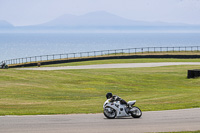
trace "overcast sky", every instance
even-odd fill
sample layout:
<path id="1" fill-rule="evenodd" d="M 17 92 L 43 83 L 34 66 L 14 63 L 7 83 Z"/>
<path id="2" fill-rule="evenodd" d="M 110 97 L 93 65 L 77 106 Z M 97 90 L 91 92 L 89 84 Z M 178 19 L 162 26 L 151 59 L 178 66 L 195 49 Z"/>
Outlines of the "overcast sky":
<path id="1" fill-rule="evenodd" d="M 29 25 L 38 24 L 43 23 L 65 14 L 81 15 L 90 12 L 102 10 L 112 13 L 116 15 L 134 20 L 152 21 L 174 22 L 179 23 L 200 24 L 200 0 L 0 0 L 0 20 L 5 20 L 11 23 L 16 26 Z"/>

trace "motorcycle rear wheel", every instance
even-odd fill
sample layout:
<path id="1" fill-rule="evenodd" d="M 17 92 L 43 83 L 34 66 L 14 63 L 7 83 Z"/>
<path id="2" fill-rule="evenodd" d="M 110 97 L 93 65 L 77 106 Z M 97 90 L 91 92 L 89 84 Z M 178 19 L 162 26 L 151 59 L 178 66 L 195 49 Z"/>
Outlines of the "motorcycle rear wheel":
<path id="1" fill-rule="evenodd" d="M 116 110 L 111 108 L 112 110 L 112 112 L 108 112 L 105 108 L 104 111 L 104 116 L 108 118 L 109 119 L 114 119 L 115 118 L 117 114 Z"/>
<path id="2" fill-rule="evenodd" d="M 132 113 L 131 111 L 131 116 L 134 118 L 140 118 L 142 116 L 142 112 L 138 107 L 134 106 L 133 105 L 132 110 L 134 108 L 135 109 Z"/>

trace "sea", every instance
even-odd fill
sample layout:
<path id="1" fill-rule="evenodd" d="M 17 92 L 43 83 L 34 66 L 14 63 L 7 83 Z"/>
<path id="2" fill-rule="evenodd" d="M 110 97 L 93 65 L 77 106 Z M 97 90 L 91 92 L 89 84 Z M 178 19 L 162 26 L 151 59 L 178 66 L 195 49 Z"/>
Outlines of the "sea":
<path id="1" fill-rule="evenodd" d="M 164 47 L 195 46 L 200 46 L 200 33 L 0 33 L 0 62 L 4 60 L 34 56 L 46 55 L 71 53 L 82 52 L 105 50 L 124 49 L 129 48 L 154 47 Z"/>

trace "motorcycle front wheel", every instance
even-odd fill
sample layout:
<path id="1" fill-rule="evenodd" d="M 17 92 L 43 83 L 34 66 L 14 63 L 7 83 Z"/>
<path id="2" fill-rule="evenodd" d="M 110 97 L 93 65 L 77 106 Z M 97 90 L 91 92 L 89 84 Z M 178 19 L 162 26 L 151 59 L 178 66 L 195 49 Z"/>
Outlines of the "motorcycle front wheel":
<path id="1" fill-rule="evenodd" d="M 142 112 L 138 107 L 134 106 L 131 108 L 135 110 L 131 112 L 131 116 L 134 118 L 140 118 L 142 116 Z"/>
<path id="2" fill-rule="evenodd" d="M 116 110 L 108 107 L 104 109 L 104 116 L 108 118 L 109 119 L 114 119 L 115 118 L 117 114 Z M 111 111 L 108 111 L 109 110 Z"/>

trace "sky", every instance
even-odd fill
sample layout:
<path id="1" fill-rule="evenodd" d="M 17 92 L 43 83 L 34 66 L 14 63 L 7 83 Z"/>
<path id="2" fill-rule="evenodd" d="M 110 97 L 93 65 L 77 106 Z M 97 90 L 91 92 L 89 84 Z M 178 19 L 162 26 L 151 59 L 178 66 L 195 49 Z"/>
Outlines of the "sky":
<path id="1" fill-rule="evenodd" d="M 0 0 L 0 20 L 5 20 L 14 25 L 17 26 L 33 25 L 47 22 L 65 14 L 82 15 L 90 12 L 99 11 L 106 11 L 122 17 L 134 20 L 154 22 L 157 21 L 164 22 L 177 23 L 196 24 L 200 24 L 200 0 Z"/>

